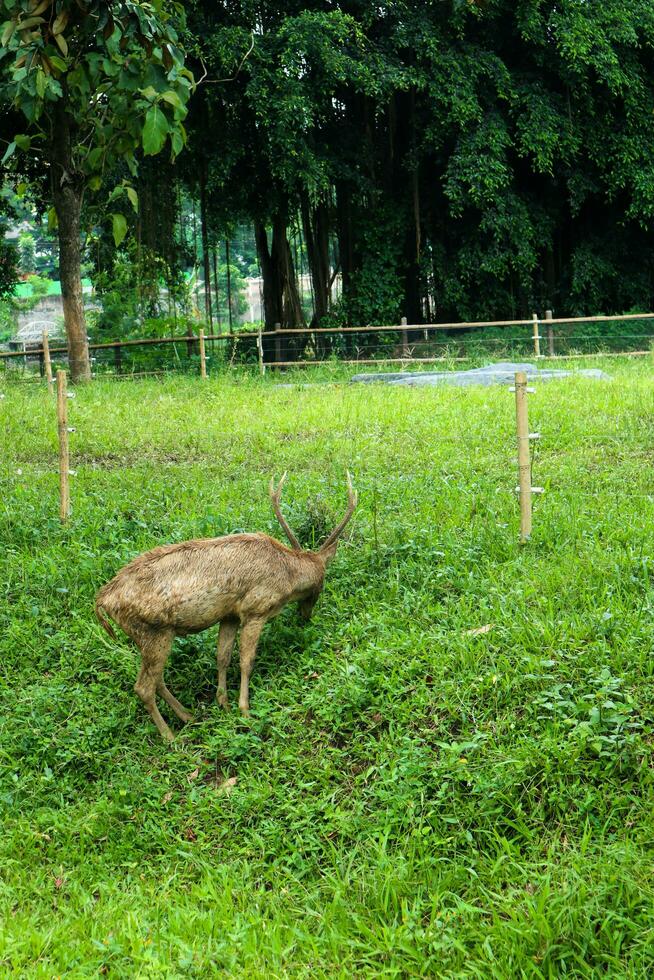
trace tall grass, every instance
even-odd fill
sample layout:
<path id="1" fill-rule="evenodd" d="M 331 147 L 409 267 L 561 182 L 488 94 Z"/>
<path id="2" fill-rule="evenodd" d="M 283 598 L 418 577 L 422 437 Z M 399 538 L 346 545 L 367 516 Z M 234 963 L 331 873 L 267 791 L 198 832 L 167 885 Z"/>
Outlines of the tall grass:
<path id="1" fill-rule="evenodd" d="M 0 965 L 6 976 L 279 977 L 385 976 L 527 977 L 650 976 L 654 945 L 652 734 L 654 685 L 652 588 L 654 405 L 651 363 L 603 362 L 613 380 L 568 379 L 539 386 L 530 404 L 531 426 L 542 433 L 534 473 L 547 492 L 536 503 L 533 541 L 518 549 L 513 396 L 505 389 L 405 389 L 341 384 L 283 387 L 248 375 L 98 383 L 78 390 L 72 403 L 73 518 L 65 528 L 57 520 L 56 422 L 53 401 L 37 385 L 6 385 L 1 402 L 0 621 Z M 160 543 L 253 529 L 278 534 L 265 491 L 270 473 L 289 469 L 285 512 L 309 543 L 345 506 L 344 468 L 353 472 L 361 504 L 310 625 L 301 627 L 292 608 L 266 627 L 251 684 L 252 719 L 223 714 L 215 704 L 215 631 L 176 642 L 166 678 L 174 693 L 198 714 L 167 749 L 132 692 L 138 661 L 126 638 L 112 643 L 91 614 L 94 591 L 133 555 Z M 326 371 L 284 379 L 325 380 Z"/>

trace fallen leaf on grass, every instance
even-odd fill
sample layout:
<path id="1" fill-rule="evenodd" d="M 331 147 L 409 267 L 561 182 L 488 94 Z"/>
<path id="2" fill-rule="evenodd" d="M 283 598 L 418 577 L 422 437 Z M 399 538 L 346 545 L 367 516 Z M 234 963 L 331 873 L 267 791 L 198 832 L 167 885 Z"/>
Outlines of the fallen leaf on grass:
<path id="1" fill-rule="evenodd" d="M 465 631 L 465 635 L 469 635 L 473 636 L 482 635 L 488 633 L 493 628 L 495 624 L 490 623 L 483 626 L 469 629 Z"/>
<path id="2" fill-rule="evenodd" d="M 304 676 L 305 679 L 309 679 L 314 680 L 318 679 L 322 676 L 317 672 L 314 671 Z"/>
<path id="3" fill-rule="evenodd" d="M 198 767 L 194 771 L 187 775 L 187 780 L 189 783 L 197 779 L 200 771 Z"/>
<path id="4" fill-rule="evenodd" d="M 167 804 L 172 798 L 173 794 L 172 792 L 168 792 L 163 796 L 162 801 L 163 804 Z"/>
<path id="5" fill-rule="evenodd" d="M 197 836 L 192 828 L 188 827 L 186 830 L 184 835 L 187 841 L 194 842 L 197 840 Z"/>
<path id="6" fill-rule="evenodd" d="M 216 789 L 220 792 L 223 792 L 229 794 L 237 783 L 237 777 L 230 777 L 219 785 Z"/>

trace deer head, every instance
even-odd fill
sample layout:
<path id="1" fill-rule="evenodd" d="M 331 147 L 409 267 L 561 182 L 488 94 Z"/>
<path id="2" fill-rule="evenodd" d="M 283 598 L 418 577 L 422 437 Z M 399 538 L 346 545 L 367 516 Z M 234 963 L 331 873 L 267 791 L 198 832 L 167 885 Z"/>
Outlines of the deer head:
<path id="1" fill-rule="evenodd" d="M 322 589 L 322 582 L 324 570 L 334 557 L 340 537 L 353 514 L 358 502 L 358 495 L 353 489 L 349 470 L 347 474 L 348 504 L 345 515 L 317 550 L 309 553 L 316 556 L 319 560 L 321 574 L 316 590 L 300 601 L 299 606 L 300 615 L 306 620 L 310 618 L 313 607 Z M 292 546 L 293 552 L 307 553 L 301 546 L 296 536 L 288 524 L 281 511 L 281 495 L 287 474 L 284 473 L 277 487 L 274 486 L 274 477 L 270 482 L 270 496 L 274 512 L 280 525 Z"/>

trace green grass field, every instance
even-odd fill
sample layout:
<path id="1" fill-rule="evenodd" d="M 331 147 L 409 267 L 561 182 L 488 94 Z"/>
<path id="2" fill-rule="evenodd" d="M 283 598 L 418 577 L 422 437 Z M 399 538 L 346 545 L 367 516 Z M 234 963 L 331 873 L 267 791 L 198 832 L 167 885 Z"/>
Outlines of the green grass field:
<path id="1" fill-rule="evenodd" d="M 653 649 L 654 371 L 651 362 L 617 359 L 600 363 L 614 380 L 569 379 L 541 385 L 530 400 L 531 428 L 540 432 L 533 480 L 547 490 L 536 502 L 533 540 L 519 549 L 513 396 L 505 389 L 408 389 L 338 385 L 284 389 L 249 375 L 94 383 L 70 401 L 73 515 L 68 527 L 59 526 L 55 407 L 40 384 L 4 384 L 0 410 L 3 450 L 0 465 L 0 975 L 24 977 L 484 977 L 649 977 L 654 969 Z M 179 734 L 171 748 L 163 743 L 133 692 L 138 659 L 126 638 L 113 644 L 93 618 L 93 593 L 133 556 L 160 543 L 255 529 L 281 537 L 267 499 L 268 476 L 290 470 L 284 504 L 289 521 L 309 544 L 345 507 L 344 468 L 353 472 L 361 503 L 308 627 L 290 607 L 264 630 L 251 686 L 252 719 L 222 713 L 215 704 L 215 630 L 176 642 L 166 676 L 172 691 L 198 715 L 186 728 L 163 712 Z M 236 661 L 229 672 L 232 704 L 238 677 Z"/>

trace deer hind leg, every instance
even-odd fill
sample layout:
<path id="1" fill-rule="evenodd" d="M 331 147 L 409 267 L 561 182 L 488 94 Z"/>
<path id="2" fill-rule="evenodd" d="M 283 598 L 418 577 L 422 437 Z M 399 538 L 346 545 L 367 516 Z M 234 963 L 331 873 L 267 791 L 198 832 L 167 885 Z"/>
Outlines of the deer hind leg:
<path id="1" fill-rule="evenodd" d="M 235 620 L 226 619 L 220 623 L 217 647 L 217 655 L 218 677 L 216 699 L 219 705 L 228 711 L 229 705 L 227 694 L 227 672 L 231 659 L 239 623 Z"/>
<path id="2" fill-rule="evenodd" d="M 170 652 L 175 632 L 171 630 L 159 631 L 151 630 L 140 634 L 139 641 L 142 657 L 141 669 L 134 688 L 137 695 L 141 699 L 162 737 L 168 741 L 172 741 L 173 734 L 158 710 L 155 699 L 156 692 L 163 683 L 163 669 Z"/>
<path id="3" fill-rule="evenodd" d="M 243 715 L 249 715 L 249 681 L 256 657 L 257 645 L 266 619 L 255 619 L 245 622 L 241 630 L 240 651 L 240 661 L 241 679 L 240 686 L 239 707 Z"/>
<path id="4" fill-rule="evenodd" d="M 180 720 L 187 723 L 193 719 L 192 713 L 181 704 L 170 691 L 167 687 L 162 677 L 157 684 L 157 692 L 171 708 Z"/>

